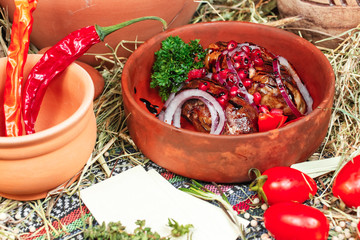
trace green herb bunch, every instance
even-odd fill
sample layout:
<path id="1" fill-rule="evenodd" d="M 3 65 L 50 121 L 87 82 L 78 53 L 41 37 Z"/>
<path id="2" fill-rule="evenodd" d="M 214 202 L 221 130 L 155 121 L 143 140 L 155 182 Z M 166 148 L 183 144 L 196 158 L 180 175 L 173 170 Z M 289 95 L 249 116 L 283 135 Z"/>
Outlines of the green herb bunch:
<path id="1" fill-rule="evenodd" d="M 84 231 L 84 235 L 85 239 L 96 240 L 94 239 L 101 240 L 169 240 L 173 238 L 167 237 L 161 237 L 157 232 L 153 232 L 150 227 L 145 227 L 145 220 L 139 220 L 134 223 L 139 226 L 132 233 L 127 233 L 125 230 L 126 227 L 121 224 L 121 222 L 110 222 L 107 226 L 104 222 L 103 225 L 91 226 Z M 193 228 L 193 225 L 189 224 L 185 225 L 181 225 L 173 219 L 168 219 L 168 225 L 172 228 L 171 233 L 172 237 L 178 237 L 190 233 L 190 228 Z"/>
<path id="2" fill-rule="evenodd" d="M 200 44 L 198 39 L 192 40 L 187 44 L 178 36 L 170 36 L 162 42 L 161 49 L 155 52 L 155 61 L 153 67 L 153 74 L 152 72 L 150 87 L 153 88 L 159 87 L 159 94 L 164 102 L 167 100 L 171 92 L 177 92 L 182 83 L 187 80 L 188 72 L 193 69 L 199 69 L 205 66 L 203 62 L 207 53 Z"/>

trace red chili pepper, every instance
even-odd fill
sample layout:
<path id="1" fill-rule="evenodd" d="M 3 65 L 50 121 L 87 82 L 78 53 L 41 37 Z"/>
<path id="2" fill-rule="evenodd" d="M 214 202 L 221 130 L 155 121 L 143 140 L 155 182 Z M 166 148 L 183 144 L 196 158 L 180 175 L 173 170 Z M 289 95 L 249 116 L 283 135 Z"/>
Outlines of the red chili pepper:
<path id="1" fill-rule="evenodd" d="M 52 80 L 61 73 L 73 62 L 87 51 L 91 46 L 104 40 L 107 35 L 117 30 L 137 22 L 145 20 L 160 20 L 166 29 L 166 22 L 161 18 L 153 16 L 149 16 L 131 20 L 115 25 L 107 27 L 101 27 L 97 25 L 82 28 L 71 33 L 51 48 L 45 52 L 43 56 L 30 72 L 25 85 L 22 108 L 25 130 L 26 134 L 31 134 L 35 132 L 34 126 L 39 112 L 41 103 L 45 94 L 47 87 Z"/>
<path id="2" fill-rule="evenodd" d="M 11 137 L 19 136 L 22 134 L 21 113 L 21 99 L 24 65 L 26 61 L 29 47 L 29 38 L 32 28 L 33 18 L 32 13 L 35 9 L 37 4 L 37 0 L 15 0 L 15 8 L 11 36 L 11 42 L 8 51 L 6 70 L 6 77 L 4 93 L 4 101 L 5 135 Z"/>
<path id="3" fill-rule="evenodd" d="M 258 122 L 259 132 L 263 132 L 278 128 L 282 126 L 286 122 L 287 118 L 287 116 L 284 116 L 281 110 L 279 112 L 278 109 L 273 110 L 259 113 Z"/>

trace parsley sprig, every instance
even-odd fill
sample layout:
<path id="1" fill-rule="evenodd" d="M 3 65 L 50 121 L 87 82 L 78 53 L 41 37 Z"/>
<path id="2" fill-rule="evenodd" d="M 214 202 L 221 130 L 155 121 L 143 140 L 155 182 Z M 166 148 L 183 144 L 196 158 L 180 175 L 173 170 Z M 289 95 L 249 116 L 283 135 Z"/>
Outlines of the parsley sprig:
<path id="1" fill-rule="evenodd" d="M 135 224 L 139 226 L 131 234 L 125 231 L 126 227 L 121 224 L 121 222 L 111 222 L 108 224 L 102 223 L 104 224 L 94 226 L 90 225 L 84 232 L 85 239 L 93 240 L 97 239 L 108 240 L 168 240 L 188 234 L 189 237 L 191 237 L 191 230 L 189 230 L 193 228 L 193 224 L 181 225 L 176 221 L 169 218 L 168 221 L 168 226 L 171 227 L 171 236 L 165 237 L 161 237 L 157 232 L 153 232 L 150 227 L 145 227 L 145 220 L 137 220 Z"/>
<path id="2" fill-rule="evenodd" d="M 153 67 L 153 74 L 152 72 L 150 87 L 153 88 L 159 88 L 159 96 L 165 101 L 169 96 L 171 92 L 177 92 L 182 83 L 187 79 L 188 72 L 193 69 L 198 69 L 204 67 L 203 61 L 206 55 L 206 52 L 200 44 L 198 39 L 192 40 L 187 44 L 178 36 L 171 36 L 162 41 L 161 49 L 155 52 L 155 61 Z"/>

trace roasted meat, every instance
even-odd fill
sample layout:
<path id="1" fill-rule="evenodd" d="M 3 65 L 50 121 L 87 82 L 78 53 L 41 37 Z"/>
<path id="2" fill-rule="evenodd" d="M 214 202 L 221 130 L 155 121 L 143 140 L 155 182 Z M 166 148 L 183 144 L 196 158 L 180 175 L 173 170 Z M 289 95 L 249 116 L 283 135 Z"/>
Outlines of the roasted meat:
<path id="1" fill-rule="evenodd" d="M 261 95 L 260 105 L 264 105 L 270 108 L 270 109 L 275 108 L 281 109 L 290 119 L 296 118 L 290 108 L 285 101 L 278 88 L 275 80 L 275 76 L 272 63 L 276 56 L 271 53 L 264 48 L 251 44 L 247 43 L 242 46 L 245 50 L 239 49 L 239 51 L 233 50 L 235 53 L 230 54 L 231 56 L 231 62 L 236 70 L 243 84 L 247 86 L 247 90 L 251 95 L 258 91 Z M 217 74 L 222 70 L 229 68 L 227 56 L 222 53 L 231 51 L 227 50 L 228 43 L 226 42 L 219 42 L 208 45 L 208 53 L 205 59 L 205 66 L 208 71 Z M 282 78 L 288 97 L 294 104 L 301 114 L 305 114 L 307 110 L 307 106 L 303 96 L 300 92 L 296 83 L 290 73 L 283 67 L 281 67 L 281 72 Z M 254 52 L 259 55 L 257 59 L 261 59 L 258 65 L 253 54 Z M 246 48 L 250 48 L 251 53 L 245 54 Z M 216 64 L 217 61 L 221 62 L 217 67 Z M 233 60 L 237 57 L 239 60 Z M 233 80 L 227 79 L 228 82 Z M 248 64 L 251 62 L 256 64 Z"/>
<path id="2" fill-rule="evenodd" d="M 258 114 L 256 109 L 247 102 L 241 96 L 236 96 L 228 99 L 224 108 L 226 119 L 224 130 L 222 134 L 227 135 L 235 135 L 251 133 L 258 131 L 257 124 L 257 120 Z M 193 99 L 185 103 L 182 108 L 182 116 L 190 122 L 192 123 L 196 130 L 203 132 L 210 132 L 211 124 L 211 115 L 205 104 L 201 100 Z M 206 91 L 216 98 L 219 98 L 225 95 L 228 95 L 228 90 L 214 81 L 205 78 L 203 79 L 195 79 L 183 86 L 181 90 L 201 88 L 201 85 L 206 85 L 207 89 Z"/>
<path id="3" fill-rule="evenodd" d="M 281 94 L 276 84 L 271 62 L 266 61 L 262 67 L 256 67 L 256 72 L 252 78 L 253 84 L 248 90 L 251 95 L 255 92 L 259 92 L 262 96 L 261 100 L 261 104 L 270 107 L 271 109 L 274 108 L 282 109 L 285 115 L 289 116 L 291 118 L 295 118 L 292 111 L 287 104 Z M 302 114 L 305 114 L 306 110 L 306 105 L 305 101 L 298 88 L 294 80 L 284 68 L 282 68 L 281 73 L 285 87 L 288 95 L 291 100 Z"/>

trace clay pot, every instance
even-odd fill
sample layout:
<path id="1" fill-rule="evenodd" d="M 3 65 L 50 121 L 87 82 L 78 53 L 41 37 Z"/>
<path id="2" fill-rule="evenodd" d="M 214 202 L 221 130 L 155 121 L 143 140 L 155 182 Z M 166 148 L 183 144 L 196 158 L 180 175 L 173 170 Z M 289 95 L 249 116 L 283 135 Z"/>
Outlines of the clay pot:
<path id="1" fill-rule="evenodd" d="M 52 46 L 71 32 L 86 26 L 97 24 L 101 26 L 108 26 L 132 19 L 144 16 L 159 16 L 168 22 L 170 28 L 184 25 L 190 21 L 199 3 L 196 3 L 192 0 L 122 0 L 94 0 L 90 1 L 74 0 L 64 0 L 60 1 L 46 0 L 40 0 L 33 14 L 34 18 L 34 24 L 31 36 L 31 42 L 40 49 L 48 46 Z M 146 21 L 129 26 L 121 30 L 106 37 L 104 42 L 115 48 L 122 40 L 135 41 L 144 41 L 162 31 L 162 24 L 157 21 Z M 99 43 L 91 48 L 87 53 L 111 53 L 110 49 L 103 43 Z M 12 21 L 14 11 L 14 4 L 12 0 L 0 0 L 0 5 L 9 9 L 9 16 Z M 91 65 L 97 65 L 100 63 L 95 60 L 94 56 L 85 56 L 80 59 Z M 123 57 L 127 57 L 132 53 L 120 47 L 117 55 Z M 124 44 L 129 49 L 134 50 L 138 44 Z"/>
<path id="2" fill-rule="evenodd" d="M 291 0 L 278 0 L 277 3 L 279 12 L 282 17 L 302 16 L 302 20 L 296 22 L 288 26 L 292 31 L 296 32 L 300 31 L 303 37 L 311 41 L 317 45 L 326 47 L 335 48 L 344 38 L 328 40 L 317 44 L 316 41 L 339 35 L 350 29 L 357 27 L 360 22 L 360 7 L 356 2 L 356 0 L 347 0 L 347 6 L 342 6 L 339 1 L 335 1 L 336 5 L 330 6 L 328 0 L 315 0 L 311 1 Z"/>
<path id="3" fill-rule="evenodd" d="M 122 80 L 123 99 L 127 117 L 128 129 L 133 140 L 145 156 L 159 165 L 173 172 L 183 176 L 200 180 L 228 183 L 249 181 L 248 172 L 249 168 L 256 168 L 262 171 L 275 166 L 289 166 L 294 163 L 304 161 L 317 150 L 327 133 L 334 93 L 335 81 L 333 70 L 326 57 L 313 45 L 307 41 L 289 32 L 263 25 L 238 22 L 213 22 L 189 25 L 164 32 L 155 36 L 143 44 L 130 56 L 123 69 Z M 149 88 L 151 70 L 154 60 L 154 52 L 159 50 L 161 41 L 170 35 L 179 36 L 186 42 L 195 39 L 199 39 L 204 48 L 217 41 L 223 41 L 252 42 L 288 59 L 295 67 L 314 100 L 314 111 L 301 119 L 282 128 L 265 132 L 234 136 L 214 135 L 176 128 L 159 120 L 147 110 L 146 105 L 141 99 L 145 99 L 161 108 L 163 104 L 156 89 Z"/>
<path id="4" fill-rule="evenodd" d="M 94 88 L 90 76 L 79 65 L 71 64 L 66 71 L 49 85 L 43 101 L 35 127 L 37 133 L 16 137 L 3 137 L 5 132 L 1 131 L 0 144 L 0 196 L 18 200 L 32 200 L 46 197 L 48 192 L 72 179 L 83 167 L 92 154 L 96 139 L 96 124 L 93 107 Z M 3 90 L 4 90 L 6 58 L 0 58 L 0 113 L 3 114 Z M 24 71 L 25 77 L 33 65 L 37 62 L 41 55 L 29 55 Z M 4 126 L 4 122 L 0 122 L 0 126 Z"/>

